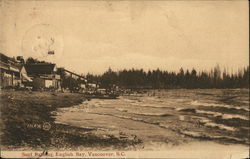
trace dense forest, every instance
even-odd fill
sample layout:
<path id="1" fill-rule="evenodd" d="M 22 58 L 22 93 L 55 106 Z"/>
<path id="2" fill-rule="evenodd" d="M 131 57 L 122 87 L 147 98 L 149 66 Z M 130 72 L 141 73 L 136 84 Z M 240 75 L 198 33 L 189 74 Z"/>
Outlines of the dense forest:
<path id="1" fill-rule="evenodd" d="M 225 69 L 222 72 L 218 65 L 209 71 L 203 71 L 199 72 L 194 69 L 184 71 L 183 67 L 177 72 L 173 72 L 163 71 L 159 69 L 146 71 L 142 69 L 132 69 L 126 70 L 126 69 L 119 71 L 114 71 L 110 68 L 104 73 L 101 75 L 97 75 L 87 74 L 86 77 L 88 81 L 100 84 L 101 87 L 106 88 L 116 85 L 122 88 L 133 88 L 137 89 L 142 88 L 164 89 L 169 88 L 186 88 L 190 89 L 195 88 L 199 88 L 203 89 L 208 88 L 249 88 L 249 65 L 247 68 L 239 69 L 237 73 L 232 74 L 227 72 Z"/>
<path id="2" fill-rule="evenodd" d="M 109 88 L 115 85 L 119 86 L 121 88 L 125 88 L 138 89 L 142 88 L 147 89 L 166 89 L 185 88 L 192 89 L 199 88 L 203 89 L 210 88 L 249 88 L 249 65 L 245 68 L 240 69 L 235 73 L 230 73 L 224 68 L 222 72 L 219 64 L 209 71 L 201 71 L 199 72 L 193 68 L 192 70 L 184 70 L 182 67 L 178 72 L 162 70 L 159 69 L 146 71 L 142 69 L 133 69 L 126 70 L 114 71 L 110 68 L 105 72 L 101 75 L 87 74 L 85 77 L 89 83 L 94 83 L 99 84 L 103 88 Z M 58 73 L 62 76 L 62 86 L 65 87 L 69 85 L 77 87 L 79 83 L 83 83 L 78 79 L 74 79 L 71 77 L 66 77 L 60 68 Z M 41 61 L 31 58 L 26 59 L 26 63 L 47 63 L 49 62 Z"/>

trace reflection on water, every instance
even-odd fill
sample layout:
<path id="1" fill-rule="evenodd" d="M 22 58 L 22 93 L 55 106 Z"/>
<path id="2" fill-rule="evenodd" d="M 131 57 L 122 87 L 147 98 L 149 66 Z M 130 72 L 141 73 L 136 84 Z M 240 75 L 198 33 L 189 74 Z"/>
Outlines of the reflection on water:
<path id="1" fill-rule="evenodd" d="M 248 135 L 249 129 L 249 90 L 245 89 L 233 90 L 227 90 L 211 89 L 209 90 L 152 90 L 144 94 L 137 94 L 118 97 L 119 99 L 110 100 L 96 99 L 84 102 L 80 105 L 68 108 L 62 108 L 58 110 L 57 121 L 69 124 L 83 123 L 78 126 L 89 124 L 85 121 L 98 121 L 97 116 L 90 116 L 87 118 L 85 117 L 91 114 L 100 115 L 105 115 L 106 118 L 99 118 L 106 121 L 107 125 L 103 124 L 103 128 L 121 130 L 129 132 L 136 128 L 136 124 L 142 123 L 146 124 L 150 124 L 163 129 L 162 131 L 168 129 L 179 135 L 202 139 L 213 139 L 225 142 L 233 142 L 247 144 L 249 143 Z M 137 133 L 140 135 L 140 131 L 146 131 L 148 125 L 145 125 L 145 129 L 138 129 Z M 120 122 L 125 124 L 119 124 L 117 119 L 124 119 Z M 132 121 L 136 121 L 138 123 L 132 123 Z M 159 135 L 161 133 L 159 128 Z M 92 125 L 96 125 L 93 122 Z"/>

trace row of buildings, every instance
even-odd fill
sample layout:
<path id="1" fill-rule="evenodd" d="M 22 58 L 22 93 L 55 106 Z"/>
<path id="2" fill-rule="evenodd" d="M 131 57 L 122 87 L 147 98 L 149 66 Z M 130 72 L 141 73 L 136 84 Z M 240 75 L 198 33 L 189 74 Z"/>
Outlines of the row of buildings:
<path id="1" fill-rule="evenodd" d="M 16 58 L 7 56 L 0 52 L 0 88 L 6 88 L 11 87 L 11 88 L 15 87 L 19 88 L 24 87 L 28 87 L 36 89 L 56 89 L 60 90 L 62 87 L 62 71 L 64 75 L 67 74 L 71 77 L 74 78 L 85 80 L 83 77 L 77 74 L 67 70 L 63 68 L 57 68 L 56 64 L 52 63 L 43 62 L 35 63 L 25 63 L 25 62 L 22 57 L 18 57 Z"/>

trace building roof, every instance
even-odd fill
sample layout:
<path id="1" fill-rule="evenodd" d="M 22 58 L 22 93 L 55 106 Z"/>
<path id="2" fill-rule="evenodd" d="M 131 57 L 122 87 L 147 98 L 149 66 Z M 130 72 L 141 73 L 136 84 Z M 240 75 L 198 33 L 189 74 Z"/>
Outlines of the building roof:
<path id="1" fill-rule="evenodd" d="M 0 52 L 0 58 L 1 62 L 8 63 L 12 62 L 16 62 L 15 58 L 12 58 L 7 56 Z"/>
<path id="2" fill-rule="evenodd" d="M 55 64 L 45 63 L 33 63 L 31 64 L 25 64 L 25 68 L 28 75 L 29 76 L 44 75 L 48 75 L 53 73 L 54 72 Z"/>
<path id="3" fill-rule="evenodd" d="M 18 72 L 17 73 L 19 72 L 19 67 L 17 66 L 21 64 L 17 62 L 19 61 L 16 61 L 14 57 L 12 58 L 7 56 L 2 53 L 0 53 L 0 68 L 6 70 L 14 72 Z"/>

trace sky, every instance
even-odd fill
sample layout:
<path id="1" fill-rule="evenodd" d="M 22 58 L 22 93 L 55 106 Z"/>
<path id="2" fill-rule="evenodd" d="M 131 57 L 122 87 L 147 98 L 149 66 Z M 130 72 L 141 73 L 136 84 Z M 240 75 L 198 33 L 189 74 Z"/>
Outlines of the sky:
<path id="1" fill-rule="evenodd" d="M 223 1 L 106 1 L 71 1 L 67 0 L 41 1 L 26 0 L 14 1 L 0 0 L 0 22 L 1 26 L 0 33 L 0 52 L 10 56 L 16 56 L 33 57 L 43 60 L 56 63 L 58 67 L 63 67 L 77 73 L 90 73 L 99 74 L 104 72 L 110 67 L 114 70 L 128 69 L 131 68 L 155 69 L 159 68 L 164 70 L 177 71 L 182 67 L 186 69 L 208 70 L 218 64 L 222 67 L 232 71 L 248 65 L 249 57 L 249 29 L 248 4 L 247 0 Z M 47 51 L 54 51 L 54 55 L 49 55 Z"/>

